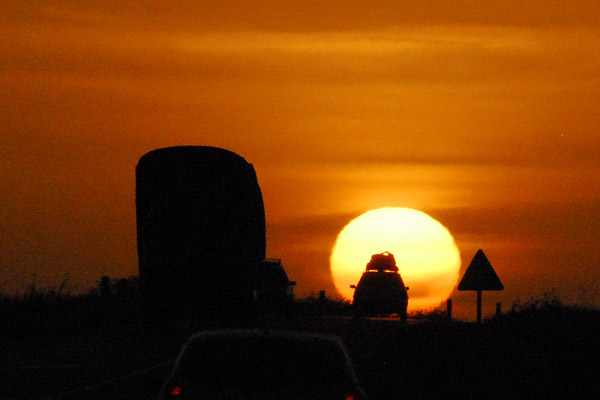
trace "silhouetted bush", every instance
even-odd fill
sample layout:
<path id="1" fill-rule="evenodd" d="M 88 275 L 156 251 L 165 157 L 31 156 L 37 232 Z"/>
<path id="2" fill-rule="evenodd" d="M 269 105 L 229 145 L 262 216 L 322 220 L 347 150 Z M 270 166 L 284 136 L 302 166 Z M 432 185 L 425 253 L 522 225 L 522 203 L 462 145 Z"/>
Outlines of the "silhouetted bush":
<path id="1" fill-rule="evenodd" d="M 96 289 L 91 289 L 88 293 L 74 296 L 67 290 L 67 282 L 63 282 L 58 288 L 40 288 L 35 282 L 30 285 L 27 292 L 13 296 L 2 295 L 0 305 L 0 326 L 5 336 L 25 339 L 33 337 L 41 337 L 62 335 L 73 336 L 84 333 L 95 332 L 100 332 L 107 329 L 112 329 L 121 324 L 135 323 L 140 318 L 141 309 L 136 287 L 128 282 L 135 282 L 134 278 L 115 280 L 114 296 L 102 297 Z"/>
<path id="2" fill-rule="evenodd" d="M 318 316 L 329 315 L 348 316 L 352 315 L 352 307 L 349 301 L 338 299 L 332 299 L 324 295 L 312 293 L 309 297 L 295 300 L 295 314 L 302 316 Z"/>

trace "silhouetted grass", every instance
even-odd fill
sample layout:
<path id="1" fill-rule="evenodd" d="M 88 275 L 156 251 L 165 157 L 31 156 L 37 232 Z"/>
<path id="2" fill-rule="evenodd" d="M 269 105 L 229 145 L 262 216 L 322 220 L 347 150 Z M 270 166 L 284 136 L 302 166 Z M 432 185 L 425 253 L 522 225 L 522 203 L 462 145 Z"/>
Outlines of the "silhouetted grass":
<path id="1" fill-rule="evenodd" d="M 106 297 L 100 296 L 97 290 L 93 289 L 86 294 L 73 296 L 67 291 L 62 290 L 63 284 L 58 289 L 52 288 L 43 289 L 32 284 L 26 293 L 14 296 L 1 295 L 0 304 L 0 325 L 4 336 L 19 338 L 35 338 L 62 335 L 72 336 L 92 331 L 96 332 L 105 329 L 111 329 L 126 321 L 134 321 L 139 319 L 140 307 L 137 291 L 122 291 Z"/>
<path id="2" fill-rule="evenodd" d="M 354 314 L 350 302 L 340 299 L 332 299 L 328 297 L 315 294 L 312 294 L 305 298 L 295 300 L 295 314 L 302 316 L 318 316 L 327 315 L 350 316 Z"/>

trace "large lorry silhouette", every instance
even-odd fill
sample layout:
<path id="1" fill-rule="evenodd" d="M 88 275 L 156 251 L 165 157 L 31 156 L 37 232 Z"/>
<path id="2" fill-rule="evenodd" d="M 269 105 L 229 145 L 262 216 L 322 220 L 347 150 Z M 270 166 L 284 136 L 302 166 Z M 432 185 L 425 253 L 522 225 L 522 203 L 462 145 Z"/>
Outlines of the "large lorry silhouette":
<path id="1" fill-rule="evenodd" d="M 257 268 L 263 268 L 266 250 L 265 215 L 262 195 L 254 168 L 243 157 L 225 149 L 203 146 L 178 146 L 154 150 L 141 157 L 136 168 L 136 209 L 140 282 L 144 298 L 151 309 L 211 315 L 244 314 L 254 305 L 256 294 L 255 276 Z"/>

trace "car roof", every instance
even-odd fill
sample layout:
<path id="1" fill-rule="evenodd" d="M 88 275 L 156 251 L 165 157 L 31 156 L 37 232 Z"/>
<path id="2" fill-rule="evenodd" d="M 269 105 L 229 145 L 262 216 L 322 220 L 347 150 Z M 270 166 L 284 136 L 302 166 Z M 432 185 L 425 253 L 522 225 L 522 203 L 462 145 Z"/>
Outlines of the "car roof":
<path id="1" fill-rule="evenodd" d="M 338 337 L 334 336 L 311 332 L 306 332 L 282 330 L 256 329 L 218 329 L 212 330 L 201 331 L 194 334 L 187 340 L 186 344 L 192 344 L 199 341 L 222 340 L 257 339 L 266 339 L 264 340 L 274 339 L 294 341 L 309 341 L 314 342 L 329 343 L 334 345 L 338 345 L 345 349 L 343 343 Z"/>
<path id="2" fill-rule="evenodd" d="M 190 337 L 184 345 L 176 360 L 173 372 L 177 373 L 181 368 L 188 369 L 191 361 L 215 357 L 220 362 L 230 356 L 235 360 L 239 357 L 234 354 L 251 353 L 257 358 L 270 357 L 274 359 L 293 361 L 293 363 L 308 363 L 310 359 L 326 360 L 332 368 L 340 368 L 346 371 L 352 381 L 356 382 L 356 376 L 347 350 L 339 337 L 317 333 L 282 330 L 254 329 L 218 329 L 198 332 Z"/>
<path id="3" fill-rule="evenodd" d="M 348 352 L 341 339 L 335 336 L 317 333 L 282 330 L 254 329 L 219 329 L 198 332 L 190 337 L 183 346 L 175 364 L 179 364 L 187 353 L 195 353 L 201 348 L 208 349 L 218 347 L 220 343 L 228 347 L 246 346 L 250 349 L 267 346 L 272 349 L 294 348 L 305 353 L 311 351 L 315 353 L 321 351 L 332 352 L 337 354 L 336 358 L 342 359 L 345 364 L 351 365 Z"/>

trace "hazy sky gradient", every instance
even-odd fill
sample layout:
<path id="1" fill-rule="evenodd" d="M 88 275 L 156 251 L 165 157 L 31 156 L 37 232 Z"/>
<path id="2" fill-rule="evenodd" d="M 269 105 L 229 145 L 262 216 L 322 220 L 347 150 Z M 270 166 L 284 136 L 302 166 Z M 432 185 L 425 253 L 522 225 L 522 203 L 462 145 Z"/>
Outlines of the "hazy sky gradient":
<path id="1" fill-rule="evenodd" d="M 352 218 L 372 208 L 401 205 L 427 212 L 444 224 L 454 236 L 463 256 L 463 271 L 478 248 L 483 248 L 507 290 L 483 298 L 509 303 L 558 287 L 570 301 L 594 301 L 600 305 L 600 220 L 600 114 L 600 6 L 597 1 L 497 2 L 493 6 L 474 1 L 399 2 L 375 1 L 212 1 L 132 2 L 108 6 L 73 0 L 49 3 L 41 1 L 5 1 L 0 4 L 0 279 L 5 291 L 23 290 L 34 276 L 51 286 L 68 274 L 72 287 L 86 291 L 103 274 L 119 277 L 137 273 L 133 172 L 140 156 L 155 148 L 176 145 L 210 145 L 233 150 L 254 164 L 265 199 L 268 228 L 268 256 L 282 258 L 301 295 L 324 289 L 333 294 L 328 258 L 337 233 Z M 472 295 L 455 293 L 458 301 Z"/>

